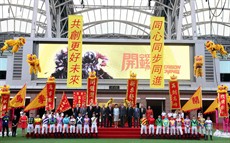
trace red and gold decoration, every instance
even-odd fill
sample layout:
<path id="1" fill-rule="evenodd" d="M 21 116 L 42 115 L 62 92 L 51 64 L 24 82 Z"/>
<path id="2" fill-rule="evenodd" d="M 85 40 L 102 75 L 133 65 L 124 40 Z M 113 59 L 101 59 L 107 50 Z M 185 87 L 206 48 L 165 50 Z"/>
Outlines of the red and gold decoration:
<path id="1" fill-rule="evenodd" d="M 224 118 L 222 117 L 227 117 L 229 116 L 228 111 L 229 110 L 228 103 L 228 92 L 227 94 L 228 90 L 228 87 L 225 85 L 219 85 L 218 88 L 217 92 L 218 94 L 218 103 L 219 117 Z"/>
<path id="2" fill-rule="evenodd" d="M 56 110 L 57 113 L 61 113 L 66 111 L 72 108 L 71 107 L 71 106 L 69 102 L 65 93 L 63 91 L 63 94 L 58 107 Z"/>
<path id="3" fill-rule="evenodd" d="M 32 101 L 33 102 L 31 102 L 25 107 L 24 111 L 27 112 L 31 110 L 38 109 L 46 106 L 47 94 L 47 86 L 45 86 L 40 92 Z"/>
<path id="4" fill-rule="evenodd" d="M 151 17 L 150 34 L 150 43 L 151 47 L 150 56 L 150 88 L 164 88 L 164 64 L 163 60 L 164 54 L 164 21 L 165 21 L 164 17 Z"/>
<path id="5" fill-rule="evenodd" d="M 201 56 L 195 56 L 194 59 L 194 75 L 196 78 L 201 77 L 203 77 L 203 71 L 202 67 L 204 63 L 203 58 L 203 56 L 199 55 Z"/>
<path id="6" fill-rule="evenodd" d="M 91 105 L 90 104 L 96 105 L 97 103 L 97 92 L 98 78 L 96 76 L 96 72 L 94 71 L 89 73 L 89 77 L 87 79 L 87 105 Z"/>
<path id="7" fill-rule="evenodd" d="M 192 110 L 196 110 L 202 108 L 202 91 L 200 86 L 193 95 L 186 103 L 182 108 L 182 109 L 184 112 L 188 112 Z"/>
<path id="8" fill-rule="evenodd" d="M 24 85 L 20 91 L 10 100 L 10 106 L 14 108 L 18 108 L 25 107 L 25 103 L 26 91 L 26 85 Z"/>
<path id="9" fill-rule="evenodd" d="M 32 74 L 34 73 L 36 76 L 37 72 L 41 72 L 41 69 L 39 60 L 35 54 L 28 54 L 27 57 L 27 63 L 28 63 L 30 67 L 29 71 L 31 75 Z"/>
<path id="10" fill-rule="evenodd" d="M 225 50 L 224 46 L 220 44 L 216 44 L 212 41 L 206 41 L 205 45 L 206 49 L 210 52 L 213 58 L 217 58 L 217 52 L 219 52 L 222 56 L 227 55 L 227 51 Z"/>
<path id="11" fill-rule="evenodd" d="M 17 39 L 11 39 L 7 40 L 4 42 L 4 46 L 0 49 L 2 52 L 2 53 L 7 50 L 8 50 L 9 47 L 13 47 L 12 48 L 11 52 L 14 53 L 18 52 L 19 49 L 25 44 L 26 40 L 24 37 L 20 37 Z"/>
<path id="12" fill-rule="evenodd" d="M 138 84 L 138 80 L 136 78 L 136 74 L 134 72 L 130 71 L 130 79 L 128 79 L 127 84 L 126 98 L 134 108 L 135 104 L 136 105 L 137 96 Z"/>
<path id="13" fill-rule="evenodd" d="M 79 107 L 82 107 L 82 105 L 86 105 L 86 98 L 87 100 L 86 95 L 86 91 L 74 91 L 73 94 L 73 108 L 75 108 L 78 103 Z"/>
<path id="14" fill-rule="evenodd" d="M 180 98 L 179 86 L 177 78 L 178 77 L 174 75 L 170 77 L 169 86 L 170 103 L 171 110 L 177 109 L 181 109 Z"/>
<path id="15" fill-rule="evenodd" d="M 53 110 L 55 107 L 54 101 L 55 99 L 54 100 L 55 96 L 56 86 L 55 78 L 53 77 L 49 77 L 46 83 L 47 89 L 47 97 L 45 110 L 48 111 Z"/>
<path id="16" fill-rule="evenodd" d="M 68 18 L 68 66 L 67 83 L 67 87 L 73 88 L 74 87 L 81 87 L 82 85 L 82 41 L 83 23 L 83 17 L 81 16 L 73 15 L 69 15 Z"/>
<path id="17" fill-rule="evenodd" d="M 9 85 L 5 85 L 1 87 L 0 88 L 0 92 L 1 102 L 0 100 L 1 104 L 1 107 L 0 112 L 1 110 L 4 114 L 5 111 L 6 113 L 9 107 L 10 93 L 10 86 Z"/>

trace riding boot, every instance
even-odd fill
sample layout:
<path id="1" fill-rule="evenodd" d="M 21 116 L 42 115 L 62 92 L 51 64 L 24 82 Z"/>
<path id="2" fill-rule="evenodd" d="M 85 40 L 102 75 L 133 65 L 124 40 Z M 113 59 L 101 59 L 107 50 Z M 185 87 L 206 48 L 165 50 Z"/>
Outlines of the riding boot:
<path id="1" fill-rule="evenodd" d="M 210 135 L 210 139 L 212 140 L 212 135 Z"/>

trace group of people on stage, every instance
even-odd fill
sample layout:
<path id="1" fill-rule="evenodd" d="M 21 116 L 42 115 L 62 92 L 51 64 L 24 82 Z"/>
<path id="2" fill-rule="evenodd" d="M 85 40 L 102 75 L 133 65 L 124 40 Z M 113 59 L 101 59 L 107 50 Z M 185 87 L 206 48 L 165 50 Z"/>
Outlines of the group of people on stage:
<path id="1" fill-rule="evenodd" d="M 204 135 L 206 141 L 208 139 L 208 135 L 209 135 L 211 140 L 212 140 L 212 134 L 213 124 L 209 117 L 208 116 L 206 120 L 204 119 L 202 113 L 198 119 L 194 116 L 190 120 L 187 114 L 185 119 L 183 118 L 184 114 L 179 112 L 175 111 L 175 113 L 171 113 L 171 112 L 167 114 L 164 112 L 162 112 L 162 116 L 159 115 L 157 119 L 155 120 L 152 115 L 148 119 L 145 115 L 140 119 L 141 125 L 141 137 L 142 137 L 144 133 L 145 135 L 149 134 L 149 136 L 153 136 L 154 134 L 154 128 L 156 125 L 156 134 L 157 136 L 162 135 L 162 131 L 163 131 L 163 135 L 169 135 L 172 137 L 176 137 L 178 134 L 180 139 L 183 134 L 183 130 L 182 127 L 183 125 L 185 136 L 188 137 L 199 137 L 198 132 L 198 127 L 199 129 L 199 133 Z M 149 129 L 148 134 L 147 131 L 147 126 Z"/>
<path id="2" fill-rule="evenodd" d="M 28 118 L 25 113 L 21 113 L 21 117 L 18 123 L 16 115 L 12 121 L 12 136 L 16 136 L 17 127 L 19 123 L 22 129 L 22 135 L 25 136 L 25 129 L 27 129 L 27 135 L 31 136 L 34 135 L 47 136 L 47 134 L 59 135 L 78 136 L 91 136 L 95 133 L 97 137 L 98 131 L 98 126 L 103 127 L 112 127 L 113 122 L 115 128 L 121 127 L 125 127 L 126 119 L 128 123 L 128 127 L 132 127 L 137 128 L 141 127 L 141 132 L 140 130 L 141 138 L 144 134 L 146 135 L 153 136 L 155 133 L 157 136 L 164 135 L 169 135 L 172 137 L 176 135 L 180 136 L 184 134 L 186 137 L 190 136 L 198 136 L 198 128 L 200 134 L 204 134 L 206 140 L 209 134 L 212 140 L 212 122 L 208 116 L 206 121 L 201 113 L 197 120 L 194 115 L 191 120 L 187 115 L 185 119 L 183 111 L 176 111 L 173 113 L 169 112 L 169 113 L 162 112 L 156 120 L 153 116 L 153 111 L 149 105 L 147 109 L 142 105 L 139 109 L 136 104 L 133 108 L 130 104 L 126 108 L 122 103 L 119 107 L 116 103 L 113 107 L 110 103 L 106 108 L 103 104 L 101 108 L 98 104 L 95 106 L 85 106 L 79 107 L 79 105 L 72 109 L 73 114 L 69 116 L 63 113 L 55 114 L 51 112 L 48 112 L 42 116 L 42 119 L 38 114 L 36 117 L 31 113 Z M 9 121 L 9 116 L 6 114 L 2 119 L 3 128 L 2 132 L 7 131 L 7 137 L 9 131 L 8 127 Z"/>

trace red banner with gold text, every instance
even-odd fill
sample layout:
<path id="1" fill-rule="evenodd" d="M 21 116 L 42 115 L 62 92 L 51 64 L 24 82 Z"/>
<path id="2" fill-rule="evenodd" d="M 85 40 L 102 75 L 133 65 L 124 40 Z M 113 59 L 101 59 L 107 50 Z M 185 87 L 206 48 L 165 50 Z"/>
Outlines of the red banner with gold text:
<path id="1" fill-rule="evenodd" d="M 72 108 L 71 107 L 71 106 L 69 102 L 65 93 L 63 91 L 63 94 L 58 107 L 56 110 L 57 113 L 61 113 L 66 111 Z"/>
<path id="2" fill-rule="evenodd" d="M 92 103 L 94 105 L 96 105 L 97 101 L 97 91 L 98 79 L 97 77 L 91 78 L 90 76 L 87 80 L 87 105 L 91 104 Z"/>
<path id="3" fill-rule="evenodd" d="M 129 79 L 127 83 L 127 87 L 126 98 L 134 108 L 135 104 L 136 105 L 137 94 L 138 84 L 138 80 L 136 79 Z"/>
<path id="4" fill-rule="evenodd" d="M 229 109 L 228 108 L 227 93 L 218 93 L 218 103 L 219 113 L 219 117 L 228 117 L 229 116 L 228 111 Z"/>
<path id="5" fill-rule="evenodd" d="M 178 81 L 169 81 L 169 88 L 170 100 L 170 104 L 171 110 L 177 109 L 181 109 L 180 98 L 179 86 Z"/>
<path id="6" fill-rule="evenodd" d="M 1 100 L 2 106 L 1 104 L 2 109 L 0 110 L 4 113 L 5 112 L 7 112 L 9 104 L 10 94 L 2 94 L 1 96 Z"/>
<path id="7" fill-rule="evenodd" d="M 86 91 L 74 91 L 73 94 L 73 108 L 75 108 L 78 103 L 79 107 L 82 107 L 83 104 L 86 105 Z"/>
<path id="8" fill-rule="evenodd" d="M 46 83 L 47 87 L 47 96 L 46 105 L 46 109 L 45 107 L 46 111 L 48 111 L 53 110 L 55 105 L 54 104 L 54 100 L 56 88 L 56 83 L 55 82 L 53 83 Z"/>

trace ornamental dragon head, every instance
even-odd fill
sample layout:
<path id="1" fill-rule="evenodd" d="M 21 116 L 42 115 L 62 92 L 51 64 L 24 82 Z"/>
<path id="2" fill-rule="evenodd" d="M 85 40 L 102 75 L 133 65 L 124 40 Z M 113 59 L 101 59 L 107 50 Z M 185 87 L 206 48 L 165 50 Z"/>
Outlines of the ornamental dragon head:
<path id="1" fill-rule="evenodd" d="M 174 75 L 170 76 L 170 81 L 176 81 L 177 80 L 177 76 L 173 74 Z"/>
<path id="2" fill-rule="evenodd" d="M 3 94 L 9 94 L 10 92 L 10 86 L 8 85 L 3 85 L 5 86 L 1 86 L 0 88 L 0 92 L 1 96 Z"/>
<path id="3" fill-rule="evenodd" d="M 47 83 L 55 83 L 55 77 L 51 76 L 47 79 Z"/>
<path id="4" fill-rule="evenodd" d="M 130 72 L 130 79 L 136 79 L 137 74 L 131 71 Z"/>
<path id="5" fill-rule="evenodd" d="M 219 85 L 218 88 L 217 93 L 227 93 L 228 91 L 228 86 L 224 85 Z"/>

